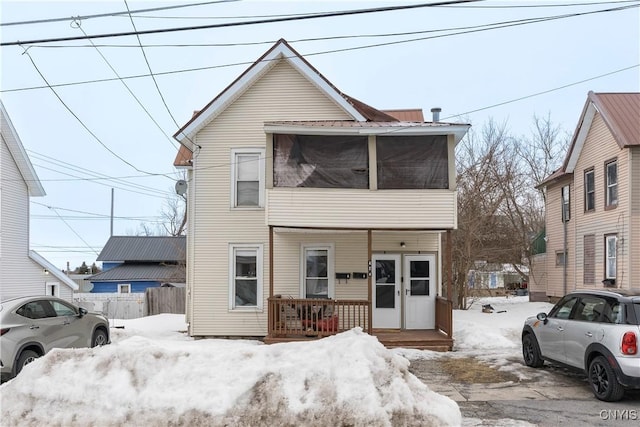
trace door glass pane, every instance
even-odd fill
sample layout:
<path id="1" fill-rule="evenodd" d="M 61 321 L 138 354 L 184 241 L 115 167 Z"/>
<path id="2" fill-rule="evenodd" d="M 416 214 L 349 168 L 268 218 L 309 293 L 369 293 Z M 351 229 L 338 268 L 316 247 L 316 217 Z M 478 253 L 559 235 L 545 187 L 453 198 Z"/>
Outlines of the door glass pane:
<path id="1" fill-rule="evenodd" d="M 328 279 L 315 279 L 307 278 L 306 281 L 306 298 L 328 298 Z"/>
<path id="2" fill-rule="evenodd" d="M 395 283 L 395 268 L 396 268 L 394 260 L 376 260 L 375 281 L 377 283 Z"/>
<path id="3" fill-rule="evenodd" d="M 429 269 L 430 265 L 429 261 L 421 260 L 423 261 L 410 261 L 410 273 L 411 277 L 418 278 L 425 278 L 429 277 Z"/>
<path id="4" fill-rule="evenodd" d="M 412 296 L 421 295 L 429 295 L 429 280 L 419 279 L 412 279 L 410 286 Z"/>
<path id="5" fill-rule="evenodd" d="M 395 308 L 395 285 L 376 285 L 376 308 Z"/>
<path id="6" fill-rule="evenodd" d="M 327 278 L 327 266 L 328 250 L 307 250 L 306 263 L 306 273 L 307 277 L 320 277 Z"/>

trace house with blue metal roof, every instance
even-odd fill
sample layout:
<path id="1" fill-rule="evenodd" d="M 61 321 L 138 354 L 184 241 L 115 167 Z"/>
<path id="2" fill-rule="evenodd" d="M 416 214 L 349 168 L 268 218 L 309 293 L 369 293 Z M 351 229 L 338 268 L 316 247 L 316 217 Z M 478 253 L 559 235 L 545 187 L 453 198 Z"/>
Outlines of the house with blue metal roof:
<path id="1" fill-rule="evenodd" d="M 186 240 L 184 236 L 111 236 L 96 260 L 102 262 L 103 271 L 88 278 L 93 285 L 90 293 L 143 293 L 148 288 L 164 286 L 184 286 L 186 258 L 185 259 Z"/>

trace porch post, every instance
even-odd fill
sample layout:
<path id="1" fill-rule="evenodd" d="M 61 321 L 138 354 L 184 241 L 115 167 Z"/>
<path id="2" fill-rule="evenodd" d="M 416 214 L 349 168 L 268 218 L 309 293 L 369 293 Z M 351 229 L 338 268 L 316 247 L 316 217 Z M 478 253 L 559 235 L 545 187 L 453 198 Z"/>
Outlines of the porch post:
<path id="1" fill-rule="evenodd" d="M 273 246 L 274 248 L 273 239 L 273 226 L 270 225 L 269 228 L 269 296 L 270 298 L 274 296 L 274 280 L 273 263 L 274 259 Z"/>
<path id="2" fill-rule="evenodd" d="M 372 275 L 375 270 L 375 266 L 372 265 L 372 230 L 368 228 L 367 232 L 368 248 L 368 266 L 369 264 L 368 273 L 368 329 L 367 333 L 371 334 L 372 328 Z"/>
<path id="3" fill-rule="evenodd" d="M 450 228 L 446 232 L 446 259 L 447 277 L 448 275 L 447 284 L 447 300 L 453 301 L 453 282 L 452 273 L 453 275 L 452 268 L 452 234 Z"/>

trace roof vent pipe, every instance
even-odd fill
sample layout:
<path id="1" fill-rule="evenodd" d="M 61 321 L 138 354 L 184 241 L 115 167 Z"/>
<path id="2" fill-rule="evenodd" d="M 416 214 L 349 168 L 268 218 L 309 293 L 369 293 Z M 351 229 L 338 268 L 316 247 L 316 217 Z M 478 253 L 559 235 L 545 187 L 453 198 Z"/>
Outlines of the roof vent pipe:
<path id="1" fill-rule="evenodd" d="M 439 122 L 440 120 L 440 113 L 442 110 L 441 108 L 437 107 L 431 109 L 432 115 L 432 122 Z"/>

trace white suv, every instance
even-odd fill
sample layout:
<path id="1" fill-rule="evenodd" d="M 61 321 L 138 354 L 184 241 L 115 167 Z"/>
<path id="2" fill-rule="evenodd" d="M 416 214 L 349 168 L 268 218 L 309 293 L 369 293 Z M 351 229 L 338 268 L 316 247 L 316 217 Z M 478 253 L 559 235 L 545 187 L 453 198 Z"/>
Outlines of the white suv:
<path id="1" fill-rule="evenodd" d="M 541 367 L 545 360 L 578 369 L 585 372 L 594 394 L 598 399 L 606 401 L 616 401 L 622 398 L 626 389 L 640 389 L 640 291 L 617 290 L 587 290 L 571 292 L 562 298 L 551 310 L 549 314 L 541 313 L 526 320 L 522 333 L 522 346 L 524 361 L 529 367 Z"/>

